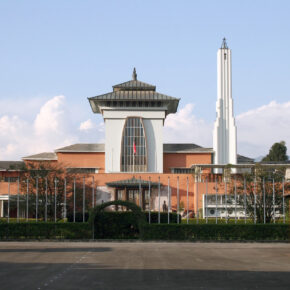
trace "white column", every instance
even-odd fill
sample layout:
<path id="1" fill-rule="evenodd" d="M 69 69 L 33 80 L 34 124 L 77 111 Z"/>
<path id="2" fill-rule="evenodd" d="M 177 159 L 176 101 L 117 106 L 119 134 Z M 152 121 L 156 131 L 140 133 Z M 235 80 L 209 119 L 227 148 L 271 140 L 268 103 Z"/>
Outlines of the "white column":
<path id="1" fill-rule="evenodd" d="M 224 39 L 221 47 L 217 53 L 217 100 L 216 107 L 217 117 L 214 125 L 213 140 L 213 148 L 215 153 L 214 160 L 215 164 L 237 164 L 237 131 L 235 123 L 233 108 L 232 89 L 231 60 L 231 50 L 227 46 L 225 39 Z M 215 169 L 215 173 L 221 173 L 221 169 Z"/>

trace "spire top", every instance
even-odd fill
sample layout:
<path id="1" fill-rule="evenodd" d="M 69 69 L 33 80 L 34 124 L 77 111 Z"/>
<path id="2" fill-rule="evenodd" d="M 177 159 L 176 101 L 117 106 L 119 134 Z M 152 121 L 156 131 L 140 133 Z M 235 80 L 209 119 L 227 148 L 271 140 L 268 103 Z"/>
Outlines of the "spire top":
<path id="1" fill-rule="evenodd" d="M 221 48 L 224 49 L 228 49 L 227 42 L 226 43 L 226 38 L 223 38 L 222 44 Z"/>
<path id="2" fill-rule="evenodd" d="M 137 80 L 137 76 L 136 69 L 134 66 L 132 77 L 132 79 L 136 81 Z"/>

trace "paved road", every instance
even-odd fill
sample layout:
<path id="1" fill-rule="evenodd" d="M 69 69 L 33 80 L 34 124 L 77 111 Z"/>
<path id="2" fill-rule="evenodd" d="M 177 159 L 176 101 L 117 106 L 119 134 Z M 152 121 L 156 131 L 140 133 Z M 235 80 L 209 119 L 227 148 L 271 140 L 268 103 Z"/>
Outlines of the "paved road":
<path id="1" fill-rule="evenodd" d="M 259 244 L 191 243 L 129 243 L 79 242 L 0 242 L 0 290 L 33 289 L 129 289 L 248 289 L 290 289 L 290 244 Z"/>

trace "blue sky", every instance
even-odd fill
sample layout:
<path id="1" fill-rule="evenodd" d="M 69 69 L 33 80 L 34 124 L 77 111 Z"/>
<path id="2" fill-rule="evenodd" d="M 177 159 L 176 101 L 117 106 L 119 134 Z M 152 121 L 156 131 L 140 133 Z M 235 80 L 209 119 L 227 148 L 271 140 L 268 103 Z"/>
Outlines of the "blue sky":
<path id="1" fill-rule="evenodd" d="M 281 129 L 276 135 L 260 144 L 256 142 L 247 144 L 247 125 L 247 112 L 267 112 L 270 126 L 265 133 L 277 128 L 280 121 L 278 112 L 287 114 L 290 100 L 290 59 L 289 55 L 290 37 L 290 1 L 168 1 L 137 1 L 62 1 L 7 1 L 1 0 L 0 6 L 0 128 L 12 125 L 15 136 L 8 142 L 5 133 L 0 134 L 0 155 L 0 159 L 17 159 L 35 149 L 28 145 L 20 150 L 14 143 L 22 144 L 17 138 L 19 127 L 15 122 L 25 123 L 27 133 L 35 131 L 35 123 L 42 107 L 56 96 L 66 96 L 58 102 L 58 108 L 62 113 L 62 117 L 59 121 L 67 124 L 60 135 L 69 135 L 66 141 L 87 142 L 97 142 L 103 139 L 102 118 L 92 114 L 87 98 L 110 91 L 112 85 L 129 80 L 135 65 L 140 80 L 156 85 L 158 91 L 181 99 L 180 108 L 184 110 L 177 117 L 197 122 L 194 127 L 197 131 L 203 129 L 208 137 L 203 139 L 202 132 L 193 133 L 190 138 L 184 136 L 184 142 L 192 142 L 211 147 L 209 128 L 215 119 L 216 87 L 216 54 L 223 37 L 227 38 L 229 46 L 232 50 L 233 66 L 233 87 L 234 109 L 237 119 L 241 118 L 241 140 L 238 133 L 240 153 L 253 156 L 266 154 L 272 143 L 283 139 L 290 144 L 290 134 Z M 52 150 L 64 143 L 59 140 L 42 147 L 46 150 Z M 170 137 L 177 128 L 171 128 L 166 131 L 165 141 L 180 142 Z M 79 130 L 79 125 L 90 119 L 89 130 Z M 288 119 L 283 119 L 283 123 L 289 127 Z M 276 116 L 271 110 L 274 101 Z M 256 136 L 253 130 L 248 139 Z M 260 130 L 266 129 L 262 122 Z M 34 136 L 37 143 L 41 138 Z M 255 120 L 258 115 L 250 117 Z M 182 131 L 181 137 L 187 133 Z"/>

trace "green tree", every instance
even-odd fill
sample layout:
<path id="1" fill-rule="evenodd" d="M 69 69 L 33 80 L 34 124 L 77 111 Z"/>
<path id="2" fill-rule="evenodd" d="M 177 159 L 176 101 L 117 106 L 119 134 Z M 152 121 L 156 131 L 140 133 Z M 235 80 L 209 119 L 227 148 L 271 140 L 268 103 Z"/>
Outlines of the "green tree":
<path id="1" fill-rule="evenodd" d="M 262 161 L 275 161 L 273 162 L 282 161 L 287 161 L 288 159 L 287 152 L 287 148 L 284 141 L 282 141 L 278 143 L 274 143 L 269 151 L 268 155 L 263 158 Z"/>
<path id="2" fill-rule="evenodd" d="M 36 202 L 38 205 L 38 219 L 45 219 L 45 211 L 46 195 L 47 197 L 47 219 L 53 221 L 54 219 L 55 205 L 56 203 L 56 217 L 59 221 L 63 216 L 64 210 L 63 206 L 64 204 L 64 180 L 66 180 L 66 209 L 68 214 L 73 211 L 73 183 L 76 178 L 76 212 L 82 212 L 83 202 L 83 178 L 87 178 L 89 174 L 72 174 L 67 172 L 64 165 L 56 163 L 44 161 L 34 162 L 26 164 L 26 166 L 23 170 L 20 179 L 21 192 L 25 193 L 21 198 L 20 205 L 24 212 L 26 207 L 27 187 L 27 181 L 28 179 L 29 203 L 29 217 L 35 218 Z M 87 211 L 92 202 L 91 194 L 91 188 L 86 183 L 85 200 L 85 208 Z M 12 204 L 16 206 L 17 197 L 16 195 L 12 198 Z"/>
<path id="3" fill-rule="evenodd" d="M 265 222 L 270 223 L 274 221 L 274 218 L 277 221 L 283 218 L 283 204 L 285 208 L 285 213 L 287 213 L 289 205 L 284 196 L 284 205 L 283 202 L 283 178 L 285 175 L 285 168 L 280 168 L 279 170 L 272 168 L 264 168 L 258 165 L 257 165 L 254 172 L 242 175 L 237 180 L 237 204 L 243 208 L 246 204 L 246 213 L 253 221 L 255 214 L 257 223 L 264 223 L 264 213 L 265 215 Z M 289 183 L 285 183 L 285 192 L 288 192 L 289 188 Z M 231 184 L 231 190 L 232 198 L 234 194 L 234 184 Z M 273 186 L 274 188 L 274 194 L 273 191 Z"/>

